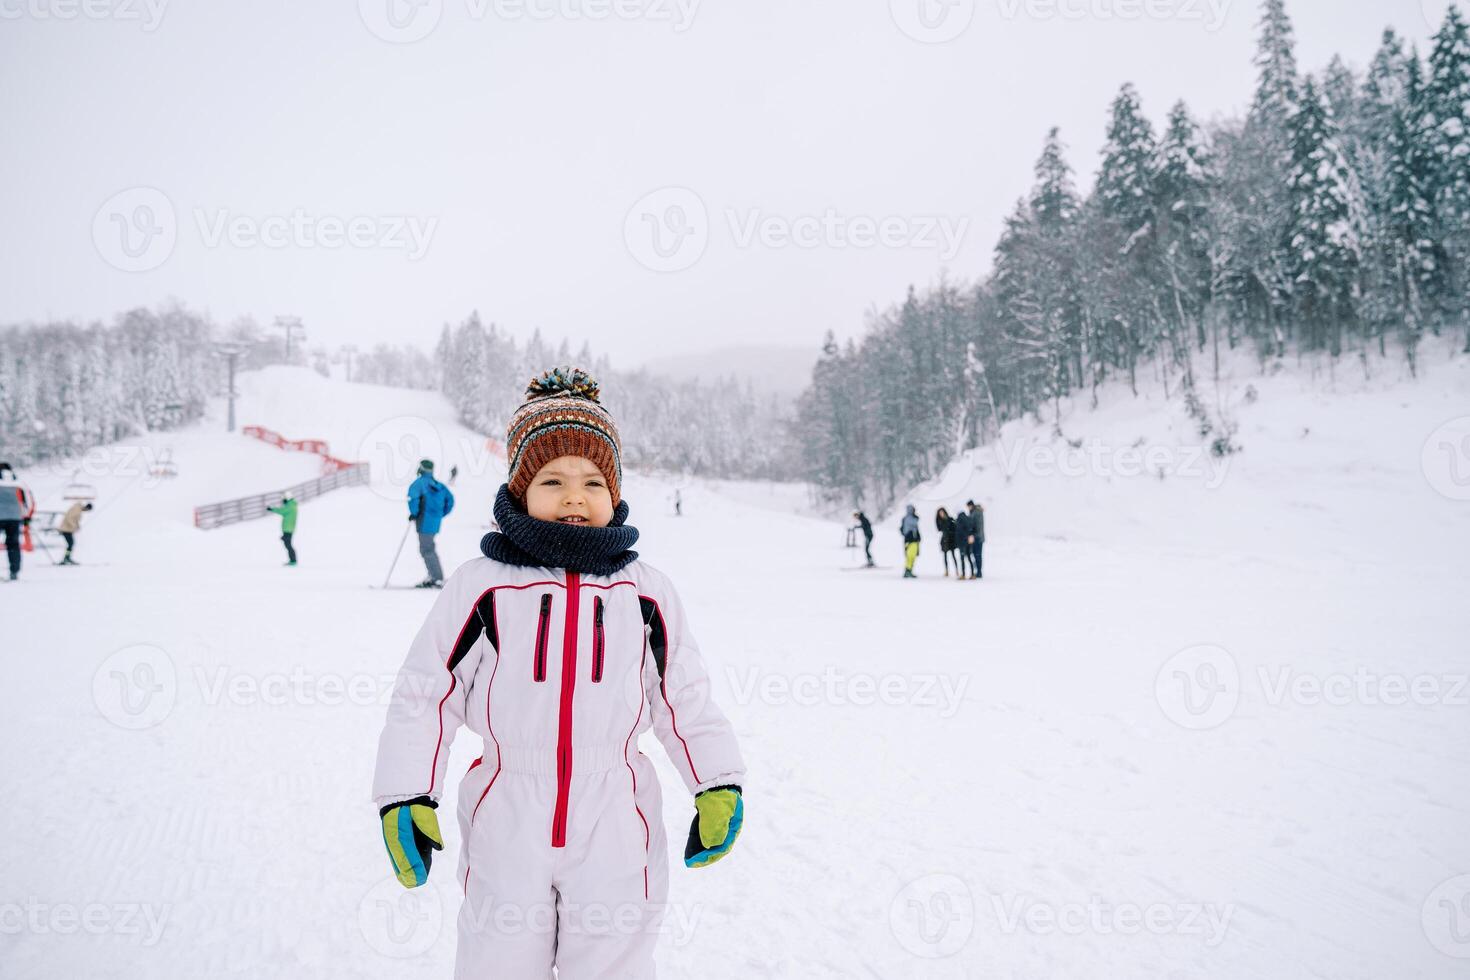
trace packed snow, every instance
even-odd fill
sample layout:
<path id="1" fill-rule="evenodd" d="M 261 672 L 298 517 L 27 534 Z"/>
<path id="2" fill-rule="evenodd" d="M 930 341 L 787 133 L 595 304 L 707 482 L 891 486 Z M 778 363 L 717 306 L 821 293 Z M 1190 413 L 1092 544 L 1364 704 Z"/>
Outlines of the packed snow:
<path id="1" fill-rule="evenodd" d="M 1470 701 L 1465 598 L 1470 577 L 1470 360 L 1429 346 L 1416 381 L 1394 362 L 1291 363 L 1271 375 L 1238 358 L 1206 403 L 1234 424 L 1239 453 L 1216 459 L 1177 401 L 1115 385 L 1050 417 L 1019 422 L 875 519 L 877 570 L 845 546 L 846 513 L 820 515 L 798 488 L 627 473 L 625 489 L 642 554 L 677 583 L 750 767 L 744 833 L 728 860 L 695 872 L 676 862 L 659 966 L 666 977 L 1461 977 L 1470 966 Z M 434 594 L 380 589 L 407 525 L 403 493 L 419 455 L 458 465 L 457 506 L 438 542 L 447 569 L 476 555 L 505 465 L 494 444 L 458 425 L 440 395 L 325 380 L 303 369 L 275 368 L 242 376 L 239 418 L 373 464 L 375 482 L 303 502 L 296 537 L 301 566 L 286 569 L 274 518 L 202 532 L 191 525 L 194 505 L 279 488 L 315 475 L 319 461 L 224 431 L 222 405 L 203 424 L 21 474 L 51 510 L 81 481 L 98 492 L 70 569 L 29 553 L 20 581 L 0 586 L 9 681 L 0 691 L 4 794 L 13 815 L 0 894 L 0 977 L 448 977 L 453 965 L 458 830 L 451 820 L 428 887 L 407 893 L 392 881 L 369 791 L 377 737 L 393 675 Z M 932 514 L 972 497 L 988 512 L 984 581 L 944 577 Z M 693 808 L 656 742 L 647 742 L 664 778 L 668 839 L 682 843 Z M 924 520 L 918 581 L 903 580 L 897 517 L 910 501 Z M 423 576 L 411 542 L 393 572 L 400 586 Z M 456 780 L 481 750 L 462 734 L 450 762 Z M 166 448 L 179 468 L 173 479 L 148 472 Z"/>

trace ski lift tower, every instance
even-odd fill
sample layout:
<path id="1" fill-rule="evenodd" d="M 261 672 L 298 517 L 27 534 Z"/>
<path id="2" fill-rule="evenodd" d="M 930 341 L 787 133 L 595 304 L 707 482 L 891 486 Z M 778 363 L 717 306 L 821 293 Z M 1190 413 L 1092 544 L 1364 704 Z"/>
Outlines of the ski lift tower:
<path id="1" fill-rule="evenodd" d="M 292 363 L 293 341 L 298 338 L 304 340 L 306 332 L 300 316 L 276 316 L 274 323 L 274 328 L 283 330 L 285 334 L 285 355 L 286 363 Z"/>
<path id="2" fill-rule="evenodd" d="M 234 432 L 236 427 L 235 402 L 238 395 L 235 385 L 235 378 L 238 359 L 245 349 L 244 345 L 236 343 L 219 342 L 214 345 L 214 355 L 226 359 L 228 364 L 228 376 L 226 396 L 228 404 L 227 427 L 227 432 Z"/>

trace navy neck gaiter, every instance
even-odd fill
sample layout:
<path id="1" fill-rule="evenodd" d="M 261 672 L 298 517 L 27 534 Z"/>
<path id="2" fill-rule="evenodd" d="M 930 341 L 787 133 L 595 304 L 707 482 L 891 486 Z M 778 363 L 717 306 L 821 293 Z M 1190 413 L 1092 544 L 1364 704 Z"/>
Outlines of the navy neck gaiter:
<path id="1" fill-rule="evenodd" d="M 599 575 L 612 575 L 636 559 L 639 553 L 630 550 L 640 534 L 635 527 L 624 524 L 630 511 L 626 499 L 620 500 L 608 527 L 575 526 L 532 518 L 509 492 L 508 484 L 503 484 L 497 494 L 493 513 L 500 530 L 486 535 L 481 542 L 481 553 L 493 560 L 520 566 L 562 568 L 580 573 Z"/>

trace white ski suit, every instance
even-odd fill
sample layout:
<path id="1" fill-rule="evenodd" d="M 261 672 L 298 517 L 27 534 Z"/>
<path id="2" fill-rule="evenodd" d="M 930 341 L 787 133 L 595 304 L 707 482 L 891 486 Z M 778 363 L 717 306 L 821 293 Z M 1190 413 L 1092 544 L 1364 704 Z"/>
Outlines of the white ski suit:
<path id="1" fill-rule="evenodd" d="M 709 678 L 676 593 L 665 574 L 638 560 L 611 576 L 515 566 L 479 557 L 452 573 L 417 635 L 397 679 L 378 753 L 374 795 L 378 805 L 443 793 L 450 744 L 462 723 L 482 738 L 485 750 L 460 783 L 457 815 L 462 839 L 458 876 L 465 898 L 458 920 L 457 978 L 548 978 L 555 962 L 560 979 L 654 977 L 653 955 L 667 894 L 668 864 L 659 781 L 636 741 L 651 726 L 691 794 L 719 785 L 743 783 L 745 769 L 731 725 L 710 696 Z"/>

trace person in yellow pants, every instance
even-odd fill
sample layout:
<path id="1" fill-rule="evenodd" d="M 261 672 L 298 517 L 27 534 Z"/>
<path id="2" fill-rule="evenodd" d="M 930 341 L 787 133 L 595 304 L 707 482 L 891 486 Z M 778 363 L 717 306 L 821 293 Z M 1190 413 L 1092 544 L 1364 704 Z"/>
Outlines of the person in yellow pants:
<path id="1" fill-rule="evenodd" d="M 919 520 L 914 505 L 908 505 L 906 514 L 901 523 L 900 528 L 905 544 L 905 569 L 903 578 L 916 578 L 913 568 L 919 552 L 920 542 Z"/>

